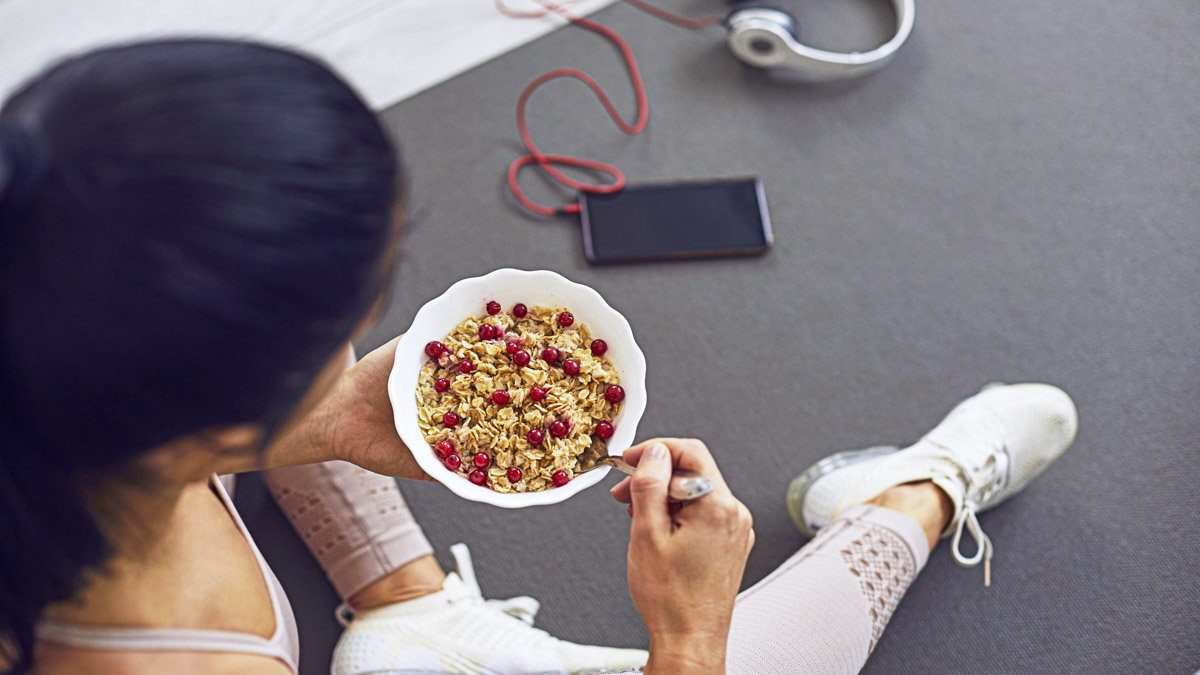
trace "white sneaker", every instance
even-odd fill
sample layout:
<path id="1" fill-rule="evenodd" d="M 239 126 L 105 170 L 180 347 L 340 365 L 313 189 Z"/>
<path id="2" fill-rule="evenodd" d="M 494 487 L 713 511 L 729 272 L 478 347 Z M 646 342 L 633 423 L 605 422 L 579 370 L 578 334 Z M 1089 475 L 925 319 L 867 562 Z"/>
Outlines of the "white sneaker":
<path id="1" fill-rule="evenodd" d="M 1077 412 L 1071 398 L 1059 388 L 1044 384 L 991 385 L 959 404 L 936 428 L 907 449 L 883 446 L 837 453 L 815 463 L 791 482 L 787 497 L 789 512 L 800 530 L 810 536 L 848 509 L 873 498 L 894 485 L 929 479 L 949 496 L 955 511 L 942 537 L 953 535 L 952 553 L 957 563 L 969 567 L 985 561 L 985 584 L 990 584 L 991 541 L 982 531 L 975 515 L 996 505 L 1016 493 L 1054 462 L 1073 442 L 1078 425 Z M 964 527 L 969 530 L 977 545 L 976 553 L 968 558 L 958 549 Z"/>
<path id="2" fill-rule="evenodd" d="M 578 645 L 558 639 L 532 625 L 540 604 L 533 598 L 524 596 L 505 600 L 484 600 L 476 580 L 468 548 L 463 543 L 451 547 L 459 571 L 448 575 L 439 593 L 359 613 L 347 625 L 339 607 L 339 619 L 347 626 L 335 649 L 331 675 L 363 675 L 379 673 L 451 673 L 465 675 L 524 675 L 593 673 L 634 668 L 646 664 L 648 654 L 644 650 Z"/>

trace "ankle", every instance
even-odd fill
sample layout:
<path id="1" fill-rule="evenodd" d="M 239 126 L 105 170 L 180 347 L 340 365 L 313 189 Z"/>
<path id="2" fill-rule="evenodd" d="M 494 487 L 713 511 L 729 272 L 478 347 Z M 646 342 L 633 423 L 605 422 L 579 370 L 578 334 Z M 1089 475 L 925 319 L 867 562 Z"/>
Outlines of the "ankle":
<path id="1" fill-rule="evenodd" d="M 935 547 L 954 512 L 954 507 L 948 495 L 930 480 L 893 486 L 865 503 L 905 513 L 917 521 L 925 533 L 931 552 Z"/>
<path id="2" fill-rule="evenodd" d="M 356 611 L 360 612 L 441 592 L 446 575 L 432 555 L 427 555 L 406 564 L 369 584 L 347 600 L 348 604 Z"/>

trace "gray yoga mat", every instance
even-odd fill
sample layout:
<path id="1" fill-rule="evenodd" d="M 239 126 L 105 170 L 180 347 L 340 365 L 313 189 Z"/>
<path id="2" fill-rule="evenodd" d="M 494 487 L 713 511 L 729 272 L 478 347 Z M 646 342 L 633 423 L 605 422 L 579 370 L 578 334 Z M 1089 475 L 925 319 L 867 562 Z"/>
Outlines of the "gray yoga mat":
<path id="1" fill-rule="evenodd" d="M 991 381 L 1045 380 L 1066 388 L 1078 402 L 1082 428 L 1073 450 L 1021 495 L 980 518 L 996 547 L 991 589 L 982 588 L 982 571 L 959 569 L 940 547 L 897 610 L 864 673 L 1190 673 L 1200 666 L 1200 580 L 1197 575 L 1200 411 L 1200 132 L 1200 5 L 1179 0 L 1094 5 L 1066 2 L 957 3 L 918 1 L 915 33 L 890 67 L 870 79 L 848 86 L 817 88 L 775 82 L 732 61 L 717 31 L 690 34 L 620 4 L 596 15 L 628 37 L 641 61 L 652 105 L 649 129 L 636 139 L 621 135 L 579 83 L 554 82 L 532 99 L 529 123 L 543 149 L 614 161 L 635 181 L 757 174 L 765 184 L 778 245 L 764 258 L 600 268 L 585 264 L 578 229 L 570 220 L 530 217 L 513 204 L 501 177 L 519 148 L 513 118 L 516 95 L 530 79 L 553 67 L 578 66 L 596 75 L 630 116 L 633 100 L 616 52 L 602 39 L 578 29 L 561 30 L 384 112 L 404 150 L 410 187 L 410 217 L 388 314 L 359 345 L 369 349 L 405 329 L 419 306 L 455 281 L 506 266 L 553 269 L 597 289 L 628 318 L 649 361 L 649 405 L 638 436 L 695 435 L 709 442 L 733 488 L 754 512 L 758 539 L 744 582 L 755 583 L 803 544 L 782 507 L 788 479 L 828 452 L 880 443 L 910 444 L 961 399 Z M 560 506 L 511 512 L 459 500 L 436 484 L 403 484 L 403 492 L 446 565 L 451 543 L 471 544 L 484 592 L 492 598 L 531 593 L 544 603 L 538 624 L 564 639 L 641 647 L 647 640 L 624 583 L 627 518 L 601 485 Z M 238 502 L 299 611 L 304 674 L 324 673 L 339 628 L 331 616 L 337 598 L 260 485 L 244 480 Z M 890 17 L 884 1 L 796 4 L 803 35 L 819 47 L 863 49 L 885 34 Z M 724 7 L 715 0 L 658 0 L 661 5 L 697 15 Z M 523 181 L 538 200 L 565 201 L 530 170 Z"/>

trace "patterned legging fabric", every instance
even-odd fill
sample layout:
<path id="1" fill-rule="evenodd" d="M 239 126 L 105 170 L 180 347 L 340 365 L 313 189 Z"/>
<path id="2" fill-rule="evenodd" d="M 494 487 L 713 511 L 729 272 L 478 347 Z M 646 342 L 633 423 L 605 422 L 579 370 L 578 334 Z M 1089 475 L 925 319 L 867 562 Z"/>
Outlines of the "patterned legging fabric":
<path id="1" fill-rule="evenodd" d="M 929 557 L 927 538 L 919 524 L 906 514 L 876 506 L 861 506 L 848 510 L 763 580 L 740 594 L 735 607 L 728 646 L 727 670 L 730 675 L 763 675 L 803 673 L 814 675 L 850 675 L 861 670 L 902 597 Z"/>
<path id="2" fill-rule="evenodd" d="M 264 471 L 265 479 L 275 499 L 312 552 L 343 599 L 347 599 L 373 581 L 413 560 L 432 553 L 432 548 L 401 496 L 394 479 L 367 471 L 347 462 L 335 461 Z"/>

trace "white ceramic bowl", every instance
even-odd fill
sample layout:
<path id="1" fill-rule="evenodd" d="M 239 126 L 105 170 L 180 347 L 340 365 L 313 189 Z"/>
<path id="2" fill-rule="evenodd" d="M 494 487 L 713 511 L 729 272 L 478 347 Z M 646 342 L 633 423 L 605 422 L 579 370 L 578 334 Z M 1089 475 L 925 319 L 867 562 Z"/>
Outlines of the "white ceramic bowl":
<path id="1" fill-rule="evenodd" d="M 424 471 L 461 497 L 506 508 L 517 508 L 558 503 L 599 482 L 611 469 L 601 467 L 578 476 L 564 486 L 536 492 L 506 494 L 476 485 L 443 465 L 425 439 L 417 421 L 416 389 L 420 370 L 428 360 L 423 347 L 432 340 L 442 341 L 463 319 L 484 316 L 486 302 L 496 300 L 507 311 L 514 305 L 565 307 L 598 338 L 604 339 L 609 345 L 607 356 L 617 370 L 626 395 L 620 413 L 614 418 L 615 434 L 607 443 L 609 454 L 618 455 L 631 446 L 647 402 L 645 381 L 646 361 L 635 340 L 629 323 L 593 289 L 570 281 L 555 272 L 500 269 L 484 276 L 458 281 L 440 296 L 426 303 L 416 315 L 411 326 L 399 342 L 388 386 L 397 431 Z"/>

